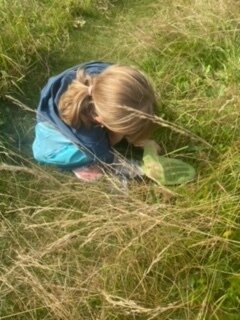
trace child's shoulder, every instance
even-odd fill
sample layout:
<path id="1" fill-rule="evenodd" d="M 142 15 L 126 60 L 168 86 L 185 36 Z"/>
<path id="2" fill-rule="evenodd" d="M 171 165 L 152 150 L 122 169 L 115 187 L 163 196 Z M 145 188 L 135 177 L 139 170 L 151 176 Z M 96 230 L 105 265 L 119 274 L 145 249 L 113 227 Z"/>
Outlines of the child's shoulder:
<path id="1" fill-rule="evenodd" d="M 46 86 L 51 86 L 54 84 L 59 84 L 59 82 L 65 82 L 70 83 L 76 76 L 76 72 L 79 70 L 84 69 L 89 75 L 99 74 L 103 71 L 109 66 L 113 64 L 109 62 L 97 61 L 88 61 L 90 62 L 86 62 L 76 65 L 75 65 L 67 69 L 56 75 L 51 76 L 48 80 L 46 84 Z"/>

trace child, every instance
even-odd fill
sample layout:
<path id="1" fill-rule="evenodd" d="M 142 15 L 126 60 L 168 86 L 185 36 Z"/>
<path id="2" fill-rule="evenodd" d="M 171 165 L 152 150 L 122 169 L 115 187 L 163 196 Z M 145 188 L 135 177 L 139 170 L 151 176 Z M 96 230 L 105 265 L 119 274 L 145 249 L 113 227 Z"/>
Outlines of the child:
<path id="1" fill-rule="evenodd" d="M 151 120 L 155 99 L 152 87 L 143 74 L 131 67 L 100 62 L 89 62 L 71 68 L 56 76 L 50 78 L 42 90 L 37 112 L 37 123 L 35 129 L 35 139 L 33 145 L 33 154 L 35 159 L 41 163 L 49 164 L 73 170 L 78 177 L 87 180 L 94 180 L 102 174 L 99 164 L 112 164 L 114 156 L 112 146 L 124 138 L 129 142 L 137 146 L 143 145 L 143 141 L 148 138 L 152 124 Z"/>

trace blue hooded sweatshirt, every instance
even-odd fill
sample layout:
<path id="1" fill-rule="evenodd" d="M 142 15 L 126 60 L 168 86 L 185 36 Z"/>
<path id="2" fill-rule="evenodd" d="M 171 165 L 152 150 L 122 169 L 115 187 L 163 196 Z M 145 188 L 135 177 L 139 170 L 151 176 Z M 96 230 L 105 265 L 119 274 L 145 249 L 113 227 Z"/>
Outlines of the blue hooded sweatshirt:
<path id="1" fill-rule="evenodd" d="M 63 122 L 59 116 L 57 105 L 61 96 L 66 90 L 69 85 L 76 77 L 77 70 L 83 68 L 88 74 L 93 75 L 99 74 L 111 64 L 96 61 L 78 65 L 50 78 L 47 83 L 41 91 L 40 100 L 37 110 L 37 123 L 35 127 L 35 139 L 32 146 L 34 158 L 39 162 L 52 165 L 56 165 L 63 168 L 69 169 L 98 162 L 112 163 L 113 159 L 113 153 L 108 138 L 106 130 L 99 125 L 95 125 L 90 128 L 83 127 L 79 129 L 74 129 Z"/>

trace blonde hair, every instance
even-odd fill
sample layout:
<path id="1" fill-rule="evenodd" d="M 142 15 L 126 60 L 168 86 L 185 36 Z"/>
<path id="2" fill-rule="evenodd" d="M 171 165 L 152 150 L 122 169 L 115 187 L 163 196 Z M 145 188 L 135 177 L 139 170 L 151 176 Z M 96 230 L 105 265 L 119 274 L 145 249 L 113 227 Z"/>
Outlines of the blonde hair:
<path id="1" fill-rule="evenodd" d="M 153 89 L 151 85 L 144 75 L 134 68 L 120 65 L 113 65 L 108 67 L 101 73 L 95 76 L 91 76 L 83 70 L 78 70 L 76 78 L 69 86 L 65 93 L 60 98 L 58 107 L 60 116 L 64 122 L 73 127 L 79 129 L 82 125 L 89 126 L 92 124 L 95 117 L 98 116 L 102 119 L 101 123 L 108 129 L 116 133 L 122 134 L 132 143 L 146 139 L 149 135 L 152 125 L 151 117 L 154 112 L 155 97 Z"/>

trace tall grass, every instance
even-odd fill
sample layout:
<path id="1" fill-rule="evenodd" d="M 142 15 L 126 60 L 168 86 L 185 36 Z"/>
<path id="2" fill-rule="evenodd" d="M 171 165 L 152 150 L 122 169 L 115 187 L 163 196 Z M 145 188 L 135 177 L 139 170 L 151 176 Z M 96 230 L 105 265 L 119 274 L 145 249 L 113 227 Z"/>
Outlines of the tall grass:
<path id="1" fill-rule="evenodd" d="M 22 79 L 35 67 L 40 72 L 42 67 L 47 74 L 49 71 L 49 60 L 64 51 L 68 48 L 69 35 L 69 31 L 75 28 L 81 28 L 84 24 L 84 15 L 98 11 L 106 7 L 107 1 L 90 0 L 86 1 L 71 0 L 61 1 L 51 0 L 47 1 L 27 0 L 9 0 L 11 1 L 2 0 L 0 3 L 0 23 L 1 27 L 0 44 L 0 66 L 1 70 L 0 87 L 0 96 L 3 97 L 6 93 L 18 90 Z"/>
<path id="2" fill-rule="evenodd" d="M 155 137 L 161 144 L 164 152 L 190 162 L 197 168 L 198 176 L 194 183 L 172 188 L 177 196 L 165 202 L 161 189 L 148 181 L 130 182 L 128 195 L 114 178 L 106 178 L 94 184 L 87 184 L 77 181 L 69 174 L 36 165 L 27 157 L 1 146 L 0 154 L 4 162 L 0 166 L 1 257 L 0 268 L 1 319 L 78 319 L 121 320 L 125 319 L 150 320 L 238 320 L 240 305 L 240 250 L 239 211 L 240 207 L 239 112 L 238 44 L 239 6 L 235 1 L 173 1 L 148 1 L 129 2 L 117 9 L 118 15 L 111 17 L 115 30 L 108 29 L 105 36 L 104 55 L 114 60 L 115 53 L 121 55 L 125 61 L 130 49 L 123 45 L 123 35 L 131 44 L 131 55 L 129 63 L 133 61 L 152 76 L 159 98 L 158 115 L 185 127 L 208 141 L 212 148 L 165 128 L 156 128 Z M 107 30 L 99 23 L 91 29 L 93 39 L 100 28 Z M 102 54 L 102 46 L 95 51 Z M 81 40 L 85 40 L 83 31 Z"/>
<path id="3" fill-rule="evenodd" d="M 158 12 L 152 22 L 154 43 L 152 47 L 152 51 L 143 62 L 144 69 L 153 76 L 157 89 L 161 94 L 162 105 L 160 111 L 178 122 L 188 126 L 191 130 L 207 140 L 212 141 L 215 146 L 219 145 L 224 150 L 234 140 L 239 139 L 239 97 L 236 91 L 239 81 L 238 71 L 239 67 L 239 46 L 240 42 L 239 29 L 239 15 L 240 9 L 239 4 L 226 1 L 201 1 L 192 3 L 183 1 L 179 1 L 177 5 L 171 1 L 168 5 Z"/>
<path id="4" fill-rule="evenodd" d="M 1 166 L 1 250 L 2 254 L 1 273 L 2 316 L 24 319 L 131 319 L 224 319 L 237 319 L 239 304 L 238 298 L 239 278 L 239 223 L 238 219 L 239 205 L 239 178 L 233 181 L 231 177 L 239 173 L 238 153 L 223 156 L 221 165 L 214 174 L 206 175 L 191 185 L 182 187 L 177 190 L 181 195 L 174 204 L 163 203 L 159 188 L 148 184 L 131 184 L 128 196 L 117 191 L 116 187 L 107 180 L 93 185 L 87 185 L 59 173 L 53 174 L 28 163 L 23 159 L 14 159 L 25 166 Z"/>

